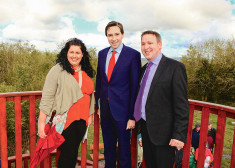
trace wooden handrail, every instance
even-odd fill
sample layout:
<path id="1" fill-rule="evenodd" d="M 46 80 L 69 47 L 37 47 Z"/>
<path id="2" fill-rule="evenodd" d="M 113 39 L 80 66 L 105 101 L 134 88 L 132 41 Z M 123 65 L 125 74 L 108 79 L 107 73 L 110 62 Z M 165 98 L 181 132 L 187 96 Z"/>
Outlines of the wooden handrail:
<path id="1" fill-rule="evenodd" d="M 9 97 L 24 96 L 31 96 L 29 95 L 37 96 L 41 96 L 42 95 L 42 91 L 26 91 L 24 92 L 12 92 L 4 93 L 0 93 L 0 98 L 3 97 L 8 98 Z"/>
<path id="2" fill-rule="evenodd" d="M 232 113 L 233 114 L 235 114 L 235 107 L 234 107 L 223 105 L 212 103 L 206 102 L 195 100 L 193 100 L 189 99 L 189 104 L 193 104 L 194 105 L 202 108 L 203 107 L 212 108 L 210 109 L 217 110 L 221 110 Z"/>

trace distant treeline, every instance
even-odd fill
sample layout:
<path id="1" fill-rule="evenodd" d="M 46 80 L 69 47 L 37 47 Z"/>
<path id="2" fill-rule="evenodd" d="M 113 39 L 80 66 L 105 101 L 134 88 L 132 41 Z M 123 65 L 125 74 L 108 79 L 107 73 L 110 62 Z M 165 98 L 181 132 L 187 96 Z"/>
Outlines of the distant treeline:
<path id="1" fill-rule="evenodd" d="M 57 55 L 60 50 L 52 52 L 47 51 L 43 52 L 38 50 L 32 45 L 27 42 L 22 42 L 20 41 L 16 43 L 3 43 L 5 42 L 0 43 L 0 93 L 9 92 L 32 91 L 42 90 L 45 78 L 50 68 L 56 64 Z M 89 51 L 91 58 L 91 62 L 95 70 L 96 68 L 97 60 L 96 49 L 94 48 L 90 48 Z"/>
<path id="2" fill-rule="evenodd" d="M 222 40 L 216 39 L 218 40 L 209 40 L 201 44 L 191 45 L 187 51 L 187 54 L 182 57 L 180 61 L 184 63 L 186 67 L 188 78 L 188 94 L 190 99 L 193 99 L 235 106 L 235 47 L 234 39 Z M 52 66 L 55 65 L 58 51 L 51 52 L 47 51 L 43 52 L 38 50 L 32 45 L 27 42 L 22 42 L 20 41 L 16 43 L 6 43 L 4 42 L 0 43 L 0 93 L 8 92 L 31 91 L 42 90 L 46 75 Z M 90 48 L 89 52 L 91 56 L 91 62 L 95 71 L 97 66 L 97 52 L 95 48 Z"/>

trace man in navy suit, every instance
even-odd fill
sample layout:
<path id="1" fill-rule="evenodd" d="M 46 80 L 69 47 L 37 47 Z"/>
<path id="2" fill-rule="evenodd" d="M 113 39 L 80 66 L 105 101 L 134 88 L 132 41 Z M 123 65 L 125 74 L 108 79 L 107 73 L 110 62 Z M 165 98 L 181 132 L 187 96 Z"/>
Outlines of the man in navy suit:
<path id="1" fill-rule="evenodd" d="M 162 54 L 161 50 L 162 46 L 162 42 L 160 34 L 154 31 L 144 31 L 141 36 L 141 50 L 143 54 L 148 61 L 148 63 L 142 68 L 140 78 L 139 92 L 136 101 L 134 114 L 137 124 L 136 128 L 140 128 L 142 138 L 144 158 L 146 162 L 147 168 L 172 168 L 175 160 L 175 150 L 180 150 L 186 141 L 188 126 L 188 119 L 189 111 L 187 95 L 187 77 L 185 67 L 182 63 L 167 57 Z"/>
<path id="2" fill-rule="evenodd" d="M 122 42 L 124 36 L 124 32 L 122 24 L 115 21 L 110 21 L 105 28 L 105 34 L 107 37 L 110 46 L 100 51 L 98 55 L 98 63 L 96 81 L 96 104 L 100 103 L 100 107 L 99 107 L 101 119 L 101 123 L 104 145 L 105 167 L 108 168 L 115 168 L 117 155 L 116 152 L 116 146 L 118 141 L 119 154 L 118 152 L 119 163 L 121 168 L 131 168 L 130 140 L 130 129 L 135 128 L 135 121 L 133 115 L 135 102 L 137 94 L 138 81 L 141 67 L 141 57 L 139 52 L 129 47 L 125 46 Z"/>

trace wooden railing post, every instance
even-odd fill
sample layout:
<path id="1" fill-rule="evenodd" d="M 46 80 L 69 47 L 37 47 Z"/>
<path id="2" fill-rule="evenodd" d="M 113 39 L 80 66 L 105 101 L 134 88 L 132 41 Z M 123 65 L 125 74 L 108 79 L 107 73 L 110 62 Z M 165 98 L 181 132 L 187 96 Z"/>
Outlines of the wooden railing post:
<path id="1" fill-rule="evenodd" d="M 16 149 L 15 147 L 16 153 L 16 167 L 22 167 L 22 137 L 21 120 L 21 97 L 19 96 L 15 97 L 14 98 L 15 114 L 15 139 Z"/>
<path id="2" fill-rule="evenodd" d="M 28 168 L 29 164 L 28 166 L 28 158 L 25 158 L 24 161 L 24 168 Z"/>
<path id="3" fill-rule="evenodd" d="M 87 153 L 87 138 L 84 142 L 84 144 L 82 141 L 81 146 L 81 168 L 86 168 Z"/>
<path id="4" fill-rule="evenodd" d="M 53 156 L 49 155 L 49 168 L 52 168 L 52 157 Z"/>
<path id="5" fill-rule="evenodd" d="M 187 142 L 184 147 L 183 160 L 182 165 L 183 167 L 187 167 L 188 168 L 189 166 L 190 153 L 191 149 L 191 145 L 192 131 L 193 119 L 195 106 L 193 105 L 189 105 L 189 118 L 188 129 L 187 138 Z"/>
<path id="6" fill-rule="evenodd" d="M 205 154 L 207 139 L 208 128 L 209 116 L 209 109 L 207 107 L 203 107 L 202 109 L 201 124 L 200 133 L 198 155 L 197 168 L 201 168 L 204 167 Z"/>
<path id="7" fill-rule="evenodd" d="M 30 138 L 29 136 L 30 148 L 30 159 L 32 159 L 34 152 L 36 148 L 36 119 L 35 104 L 35 100 L 36 102 L 35 96 L 29 96 L 29 126 L 30 124 L 29 130 L 29 134 Z"/>
<path id="8" fill-rule="evenodd" d="M 6 112 L 6 98 L 0 98 L 0 126 L 1 140 L 0 138 L 1 142 L 1 164 L 2 168 L 7 168 L 8 166 L 8 159 L 7 142 L 7 129 Z"/>
<path id="9" fill-rule="evenodd" d="M 230 168 L 234 168 L 235 166 L 235 126 L 234 128 L 234 132 L 233 143 L 232 152 L 231 159 L 231 163 Z M 221 157 L 222 157 L 222 156 L 221 155 Z"/>
<path id="10" fill-rule="evenodd" d="M 214 155 L 214 159 L 213 168 L 219 168 L 221 167 L 222 159 L 223 152 L 224 138 L 225 133 L 226 119 L 226 112 L 224 111 L 219 110 L 218 113 L 217 127 L 216 136 L 215 146 Z"/>
<path id="11" fill-rule="evenodd" d="M 97 107 L 95 107 L 94 120 L 94 140 L 93 145 L 94 143 L 93 152 L 93 166 L 94 168 L 98 168 L 98 164 L 99 148 L 99 115 L 97 113 L 98 109 L 97 111 Z"/>
<path id="12" fill-rule="evenodd" d="M 61 151 L 59 148 L 58 148 L 56 152 L 56 167 L 58 167 L 58 162 Z"/>
<path id="13" fill-rule="evenodd" d="M 135 131 L 133 130 L 132 129 L 131 142 L 131 168 L 136 168 L 137 160 L 137 135 L 135 135 Z"/>
<path id="14" fill-rule="evenodd" d="M 45 158 L 40 164 L 40 168 L 50 168 L 50 164 L 49 166 L 50 162 L 49 156 Z"/>

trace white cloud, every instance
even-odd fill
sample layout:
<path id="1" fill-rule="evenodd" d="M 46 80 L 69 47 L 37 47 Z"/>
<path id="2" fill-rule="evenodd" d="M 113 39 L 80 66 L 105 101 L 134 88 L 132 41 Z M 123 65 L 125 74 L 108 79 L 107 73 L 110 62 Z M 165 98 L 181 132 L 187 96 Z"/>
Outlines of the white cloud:
<path id="1" fill-rule="evenodd" d="M 149 29 L 157 28 L 160 29 L 173 29 L 171 28 L 197 30 L 207 25 L 210 18 L 219 18 L 224 20 L 228 20 L 232 7 L 227 1 L 221 0 L 207 0 L 211 2 L 209 3 L 203 0 L 190 0 L 176 1 L 172 0 L 158 1 L 154 0 L 140 1 L 137 0 L 137 3 L 133 3 L 133 1 L 126 2 L 120 10 L 126 17 L 124 21 L 125 25 L 127 25 L 129 30 Z M 219 8 L 218 12 L 214 10 Z"/>
<path id="2" fill-rule="evenodd" d="M 104 30 L 107 23 L 112 20 L 116 20 L 123 23 L 125 31 L 124 43 L 140 51 L 140 35 L 142 31 L 149 29 L 155 30 L 163 34 L 163 50 L 182 53 L 185 49 L 184 43 L 193 43 L 200 42 L 206 39 L 216 37 L 230 38 L 235 36 L 234 28 L 235 26 L 235 20 L 232 16 L 231 12 L 234 7 L 229 1 L 223 0 L 163 0 L 128 0 L 130 1 L 122 0 L 117 1 L 115 0 L 88 0 L 84 1 L 80 0 L 17 0 L 8 0 L 0 3 L 0 24 L 11 23 L 1 30 L 3 37 L 0 37 L 0 40 L 4 39 L 13 39 L 28 40 L 34 44 L 37 44 L 38 48 L 43 49 L 54 48 L 56 44 L 75 36 L 80 37 L 85 42 L 87 46 L 93 46 L 99 50 L 109 45 L 104 34 Z M 88 21 L 93 21 L 98 23 L 97 30 L 99 34 L 90 33 L 82 34 L 77 34 L 70 16 L 82 18 Z M 179 46 L 179 49 L 171 47 L 174 46 Z"/>
<path id="3" fill-rule="evenodd" d="M 218 26 L 218 36 L 222 37 L 227 38 L 235 37 L 235 30 L 234 32 L 235 24 L 235 17 L 233 17 L 228 21 L 230 22 L 217 22 L 219 21 L 214 22 L 211 26 Z"/>
<path id="4" fill-rule="evenodd" d="M 24 15 L 25 8 L 24 7 L 23 2 L 24 4 L 24 0 L 18 0 L 16 1 L 12 0 L 8 0 L 6 1 L 1 1 L 0 6 L 0 22 L 8 22 L 9 20 L 12 21 L 22 18 Z"/>
<path id="5" fill-rule="evenodd" d="M 105 18 L 111 18 L 119 20 L 125 23 L 125 27 L 131 30 L 139 30 L 145 28 L 159 28 L 168 29 L 175 28 L 184 29 L 184 28 L 193 30 L 198 29 L 208 24 L 208 20 L 211 18 L 226 20 L 230 16 L 232 7 L 228 1 L 222 0 L 177 0 L 179 1 L 171 0 L 167 0 L 163 1 L 159 0 L 148 0 L 144 1 L 140 0 L 131 0 L 127 1 L 123 0 L 115 1 L 114 0 L 108 1 L 89 0 L 83 1 L 73 0 L 67 1 L 63 0 L 57 1 L 39 0 L 21 0 L 16 2 L 12 0 L 8 0 L 1 4 L 2 14 L 0 20 L 4 20 L 9 17 L 19 19 L 30 15 L 39 22 L 41 21 L 48 20 L 56 22 L 56 17 L 65 14 L 73 14 L 84 18 L 89 21 L 99 21 Z M 23 16 L 19 17 L 17 13 L 22 13 Z M 13 13 L 10 9 L 13 9 Z"/>
<path id="6" fill-rule="evenodd" d="M 59 41 L 66 38 L 72 37 L 76 35 L 72 22 L 69 18 L 64 17 L 60 19 L 62 20 L 61 21 L 57 28 L 58 29 L 54 29 L 38 28 L 41 26 L 32 18 L 27 18 L 21 22 L 16 22 L 11 24 L 4 28 L 2 32 L 4 37 L 14 39 L 31 40 L 35 40 L 54 41 Z"/>
<path id="7" fill-rule="evenodd" d="M 141 38 L 141 32 L 133 32 L 135 33 L 127 31 L 126 31 L 124 35 L 123 42 L 124 44 L 133 48 L 140 52 L 141 52 L 141 46 L 140 44 L 141 40 L 140 36 Z"/>
<path id="8" fill-rule="evenodd" d="M 55 10 L 56 9 L 52 6 L 54 5 L 49 2 L 51 1 L 43 0 L 39 0 L 41 1 L 35 0 L 26 0 L 26 2 L 27 8 L 29 13 L 37 15 L 40 18 L 47 17 L 51 15 Z"/>
<path id="9" fill-rule="evenodd" d="M 57 47 L 63 42 L 65 42 L 69 39 L 75 37 L 80 39 L 84 42 L 87 47 L 87 48 L 94 47 L 99 51 L 100 50 L 104 48 L 104 46 L 108 46 L 109 45 L 105 36 L 101 35 L 93 34 L 89 33 L 91 34 L 77 34 L 73 36 L 67 37 L 62 37 L 61 40 L 60 40 L 56 42 L 52 41 L 54 42 L 46 41 L 34 40 L 28 41 L 32 44 L 35 45 L 36 49 L 38 49 L 44 51 L 46 50 L 53 51 L 60 49 L 60 48 Z"/>
<path id="10" fill-rule="evenodd" d="M 162 51 L 163 52 L 165 56 L 173 58 L 177 58 L 183 56 L 181 55 L 186 55 L 187 48 L 163 48 Z"/>
<path id="11" fill-rule="evenodd" d="M 99 21 L 97 28 L 98 32 L 100 32 L 105 33 L 105 29 L 106 25 L 111 21 L 109 19 L 105 18 L 106 19 L 101 19 L 103 20 Z"/>
<path id="12" fill-rule="evenodd" d="M 86 45 L 88 47 L 96 47 L 97 50 L 100 50 L 109 45 L 107 39 L 105 35 L 95 34 L 90 33 L 88 34 L 78 34 L 77 37 L 81 39 Z"/>

